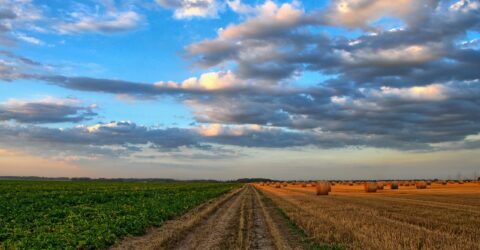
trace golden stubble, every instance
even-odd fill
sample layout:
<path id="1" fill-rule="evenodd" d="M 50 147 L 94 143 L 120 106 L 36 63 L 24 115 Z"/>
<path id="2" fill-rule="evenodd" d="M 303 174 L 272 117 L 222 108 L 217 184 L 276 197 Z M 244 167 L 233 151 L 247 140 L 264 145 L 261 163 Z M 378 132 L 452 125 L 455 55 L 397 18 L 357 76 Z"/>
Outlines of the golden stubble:
<path id="1" fill-rule="evenodd" d="M 413 186 L 406 187 L 402 186 L 399 190 L 380 190 L 376 193 L 365 193 L 362 185 L 336 185 L 332 187 L 332 192 L 327 196 L 315 196 L 315 187 L 301 187 L 300 185 L 277 188 L 270 186 L 256 186 L 268 196 L 294 221 L 319 243 L 337 244 L 350 249 L 480 249 L 480 187 L 479 183 L 449 184 L 445 186 L 434 183 L 426 189 L 417 189 Z"/>

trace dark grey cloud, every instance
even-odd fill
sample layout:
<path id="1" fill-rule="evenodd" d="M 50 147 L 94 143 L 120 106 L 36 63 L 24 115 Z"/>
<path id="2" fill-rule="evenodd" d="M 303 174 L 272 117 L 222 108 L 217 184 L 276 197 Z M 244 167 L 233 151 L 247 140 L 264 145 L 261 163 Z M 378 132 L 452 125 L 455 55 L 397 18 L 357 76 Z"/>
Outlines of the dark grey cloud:
<path id="1" fill-rule="evenodd" d="M 1 8 L 0 11 L 0 19 L 15 19 L 17 16 L 12 10 Z"/>
<path id="2" fill-rule="evenodd" d="M 2 55 L 10 59 L 19 61 L 21 63 L 25 65 L 36 66 L 42 66 L 43 64 L 39 62 L 23 56 L 20 56 L 9 51 L 4 50 L 0 50 L 0 55 Z"/>
<path id="3" fill-rule="evenodd" d="M 94 112 L 93 107 L 84 107 L 70 104 L 42 102 L 25 102 L 11 102 L 0 104 L 0 121 L 7 121 L 12 120 L 21 123 L 30 123 L 34 124 L 47 123 L 56 123 L 71 122 L 75 123 L 90 120 L 98 114 Z"/>
<path id="4" fill-rule="evenodd" d="M 90 126 L 80 126 L 62 129 L 42 127 L 29 125 L 25 126 L 0 124 L 0 134 L 2 138 L 0 145 L 12 148 L 20 148 L 42 154 L 48 155 L 65 154 L 85 156 L 121 156 L 126 157 L 146 150 L 145 146 L 160 153 L 179 154 L 181 147 L 195 149 L 200 152 L 214 152 L 220 150 L 222 158 L 239 156 L 213 145 L 225 145 L 247 147 L 280 148 L 312 145 L 326 148 L 346 146 L 345 142 L 332 137 L 324 138 L 312 133 L 298 132 L 289 132 L 281 129 L 257 130 L 245 130 L 240 134 L 234 134 L 222 133 L 214 135 L 204 135 L 195 129 L 163 128 L 149 128 L 129 122 L 109 122 L 111 123 L 98 124 Z M 353 139 L 348 145 L 354 144 L 362 145 L 361 140 Z"/>
<path id="5" fill-rule="evenodd" d="M 65 88 L 74 90 L 92 92 L 99 92 L 120 95 L 127 95 L 141 99 L 149 99 L 167 95 L 178 97 L 181 101 L 189 96 L 196 96 L 208 99 L 212 95 L 235 95 L 239 94 L 246 95 L 259 92 L 265 92 L 271 95 L 286 95 L 294 93 L 300 93 L 304 91 L 303 89 L 276 87 L 266 88 L 260 85 L 239 84 L 215 89 L 209 89 L 199 86 L 185 86 L 180 83 L 170 82 L 174 84 L 172 86 L 167 83 L 145 83 L 119 80 L 84 77 L 71 77 L 59 75 L 47 75 L 19 73 L 16 78 L 37 80 Z M 214 84 L 223 84 L 221 79 Z"/>
<path id="6" fill-rule="evenodd" d="M 85 77 L 76 77 L 54 76 L 45 76 L 39 75 L 41 76 L 30 76 L 37 79 L 43 80 L 51 84 L 70 89 L 82 91 L 100 92 L 112 94 L 126 94 L 134 96 L 145 96 L 146 98 L 154 96 L 160 94 L 153 84 L 148 84 L 133 82 L 118 80 L 104 79 L 100 79 Z"/>
<path id="7" fill-rule="evenodd" d="M 14 12 L 6 8 L 0 8 L 0 44 L 8 44 L 10 39 L 7 35 L 7 32 L 11 31 L 11 25 L 9 25 L 9 21 L 16 18 L 17 16 Z"/>
<path id="8" fill-rule="evenodd" d="M 137 125 L 131 122 L 111 122 L 109 123 L 101 123 L 90 126 L 78 126 L 64 129 L 43 127 L 32 125 L 9 125 L 4 123 L 0 123 L 0 135 L 2 139 L 0 145 L 12 148 L 18 148 L 37 153 L 51 156 L 67 154 L 68 155 L 76 155 L 92 157 L 99 156 L 121 156 L 125 157 L 138 151 L 141 146 L 155 145 L 160 150 L 166 151 L 180 147 L 194 147 L 198 144 L 195 133 L 185 129 L 175 128 L 157 129 L 153 129 Z"/>
<path id="9" fill-rule="evenodd" d="M 336 96 L 334 91 L 326 89 L 317 89 L 318 94 L 302 94 L 278 96 L 264 95 L 260 94 L 247 96 L 243 95 L 223 97 L 218 96 L 205 100 L 198 99 L 190 103 L 195 112 L 197 121 L 208 123 L 237 124 L 257 124 L 288 128 L 298 131 L 308 131 L 312 129 L 320 129 L 325 133 L 340 133 L 347 134 L 352 137 L 366 137 L 373 136 L 383 138 L 395 147 L 411 144 L 416 148 L 422 145 L 426 148 L 431 144 L 464 140 L 468 135 L 475 135 L 480 133 L 480 116 L 477 111 L 480 110 L 480 90 L 479 81 L 470 83 L 454 82 L 442 85 L 431 85 L 423 87 L 372 89 L 346 96 Z M 380 145 L 378 141 L 363 140 L 357 144 L 368 146 L 375 146 Z M 346 140 L 343 145 L 350 145 L 351 141 Z"/>

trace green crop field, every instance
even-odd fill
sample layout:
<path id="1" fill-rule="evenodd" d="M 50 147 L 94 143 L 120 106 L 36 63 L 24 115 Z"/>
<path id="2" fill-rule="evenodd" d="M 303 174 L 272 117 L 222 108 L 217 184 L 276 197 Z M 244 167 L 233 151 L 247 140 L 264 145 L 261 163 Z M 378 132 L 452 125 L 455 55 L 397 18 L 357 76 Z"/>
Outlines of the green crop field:
<path id="1" fill-rule="evenodd" d="M 148 227 L 161 225 L 165 221 L 190 209 L 210 199 L 235 188 L 239 184 L 225 183 L 128 183 L 37 181 L 0 181 L 0 249 L 90 249 L 107 248 L 126 235 L 142 235 Z"/>

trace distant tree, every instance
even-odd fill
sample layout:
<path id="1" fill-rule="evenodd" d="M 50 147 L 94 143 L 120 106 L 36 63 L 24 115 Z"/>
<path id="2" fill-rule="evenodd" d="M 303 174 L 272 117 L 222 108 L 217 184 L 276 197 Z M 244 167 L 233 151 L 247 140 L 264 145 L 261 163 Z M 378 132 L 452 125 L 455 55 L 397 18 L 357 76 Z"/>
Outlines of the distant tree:
<path id="1" fill-rule="evenodd" d="M 272 181 L 271 179 L 261 178 L 240 178 L 242 179 L 238 179 L 234 182 L 244 183 L 257 182 L 267 182 Z"/>

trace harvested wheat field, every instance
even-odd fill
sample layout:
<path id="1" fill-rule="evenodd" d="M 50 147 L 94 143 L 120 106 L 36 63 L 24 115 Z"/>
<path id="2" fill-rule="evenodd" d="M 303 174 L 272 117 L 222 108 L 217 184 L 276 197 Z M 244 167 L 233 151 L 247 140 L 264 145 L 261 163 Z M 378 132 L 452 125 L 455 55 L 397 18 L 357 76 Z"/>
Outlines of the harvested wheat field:
<path id="1" fill-rule="evenodd" d="M 390 189 L 391 185 L 387 184 L 383 190 L 367 193 L 363 184 L 348 185 L 336 184 L 328 195 L 317 196 L 315 187 L 290 186 L 285 188 L 277 189 L 266 186 L 256 186 L 280 208 L 317 243 L 327 244 L 348 249 L 480 249 L 480 185 L 476 183 L 454 184 L 443 185 L 434 183 L 424 189 L 423 184 L 418 184 L 422 189 L 417 189 L 415 184 L 407 186 L 402 186 L 395 190 Z"/>

